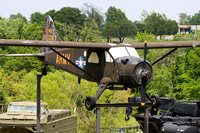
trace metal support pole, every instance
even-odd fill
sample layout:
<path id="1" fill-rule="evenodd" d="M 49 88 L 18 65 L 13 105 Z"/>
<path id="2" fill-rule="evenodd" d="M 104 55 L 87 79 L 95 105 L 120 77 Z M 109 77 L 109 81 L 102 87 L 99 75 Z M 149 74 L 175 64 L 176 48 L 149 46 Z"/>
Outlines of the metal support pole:
<path id="1" fill-rule="evenodd" d="M 37 74 L 37 126 L 36 130 L 37 128 L 37 133 L 40 133 L 40 107 L 41 109 L 40 104 L 40 86 L 41 82 L 42 74 Z"/>
<path id="2" fill-rule="evenodd" d="M 145 118 L 144 123 L 144 133 L 148 133 L 149 131 L 149 121 L 148 108 L 146 106 L 145 111 L 145 115 L 144 113 L 145 117 L 144 120 Z"/>
<path id="3" fill-rule="evenodd" d="M 96 108 L 96 133 L 100 133 L 100 108 Z"/>

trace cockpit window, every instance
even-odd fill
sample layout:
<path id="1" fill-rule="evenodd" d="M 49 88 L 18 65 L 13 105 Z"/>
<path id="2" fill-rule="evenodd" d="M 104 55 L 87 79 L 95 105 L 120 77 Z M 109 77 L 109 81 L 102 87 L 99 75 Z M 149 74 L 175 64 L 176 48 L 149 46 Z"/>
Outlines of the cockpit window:
<path id="1" fill-rule="evenodd" d="M 95 64 L 99 63 L 99 59 L 97 53 L 96 52 L 92 52 L 89 57 L 88 60 L 89 63 L 97 63 Z"/>
<path id="2" fill-rule="evenodd" d="M 135 48 L 130 47 L 126 47 L 126 48 L 128 52 L 131 56 L 139 57 L 139 56 L 136 50 L 135 49 Z"/>
<path id="3" fill-rule="evenodd" d="M 113 62 L 113 59 L 108 52 L 109 51 L 105 51 L 105 56 L 106 62 Z"/>
<path id="4" fill-rule="evenodd" d="M 109 51 L 113 57 L 115 59 L 121 57 L 128 56 L 132 56 L 139 57 L 139 56 L 136 50 L 134 49 L 136 48 L 128 47 L 116 47 L 109 49 Z"/>

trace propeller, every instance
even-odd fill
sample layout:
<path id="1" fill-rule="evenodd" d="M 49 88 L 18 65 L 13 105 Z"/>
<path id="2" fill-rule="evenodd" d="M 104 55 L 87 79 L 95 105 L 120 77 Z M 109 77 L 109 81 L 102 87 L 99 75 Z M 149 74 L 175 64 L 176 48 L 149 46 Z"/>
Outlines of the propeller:
<path id="1" fill-rule="evenodd" d="M 145 106 L 145 102 L 146 92 L 147 76 L 148 72 L 146 68 L 146 61 L 147 47 L 147 41 L 145 41 L 144 48 L 144 63 L 142 72 L 142 76 L 141 79 L 142 77 L 141 82 L 141 105 L 144 106 Z"/>

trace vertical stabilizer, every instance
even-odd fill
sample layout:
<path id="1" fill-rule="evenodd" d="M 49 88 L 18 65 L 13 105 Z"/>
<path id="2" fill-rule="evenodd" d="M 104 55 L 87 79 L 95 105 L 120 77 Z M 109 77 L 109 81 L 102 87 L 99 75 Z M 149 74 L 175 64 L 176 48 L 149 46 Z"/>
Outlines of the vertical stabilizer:
<path id="1" fill-rule="evenodd" d="M 57 34 L 55 26 L 51 17 L 49 16 L 47 16 L 45 21 L 43 30 L 42 41 L 60 41 L 60 40 Z M 42 48 L 42 52 L 44 52 L 48 51 L 48 48 Z"/>

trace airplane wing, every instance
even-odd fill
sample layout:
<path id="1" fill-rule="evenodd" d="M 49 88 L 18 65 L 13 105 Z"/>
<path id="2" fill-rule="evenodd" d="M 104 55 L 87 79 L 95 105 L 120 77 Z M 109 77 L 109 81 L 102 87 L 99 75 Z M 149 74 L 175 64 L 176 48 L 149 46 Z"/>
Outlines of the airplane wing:
<path id="1" fill-rule="evenodd" d="M 41 53 L 37 53 L 39 54 L 0 54 L 0 56 L 11 57 L 45 57 L 45 55 Z"/>
<path id="2" fill-rule="evenodd" d="M 41 41 L 33 40 L 7 40 L 9 39 L 1 40 L 0 38 L 0 46 L 18 46 L 37 47 L 41 47 L 60 48 L 77 48 L 96 49 L 108 49 L 112 47 L 117 47 L 122 46 L 133 47 L 137 49 L 144 49 L 144 43 L 134 43 L 130 44 L 120 43 L 94 43 L 78 42 L 74 42 L 60 41 L 59 37 L 57 35 L 55 26 L 50 16 L 47 16 L 44 25 L 42 39 Z M 185 41 L 183 42 L 152 42 L 148 43 L 148 49 L 163 48 L 170 48 L 189 47 L 200 47 L 200 41 Z"/>
<path id="3" fill-rule="evenodd" d="M 134 43 L 130 44 L 120 43 L 95 43 L 77 42 L 58 41 L 45 41 L 27 40 L 14 40 L 4 39 L 0 39 L 0 46 L 18 46 L 37 47 L 43 47 L 62 48 L 77 48 L 96 49 L 108 49 L 112 47 L 117 47 L 124 46 L 133 47 L 137 49 L 144 49 L 144 43 Z M 175 48 L 194 47 L 200 47 L 200 41 L 179 41 L 175 42 L 149 42 L 147 48 L 148 46 L 148 49 L 167 48 Z"/>

